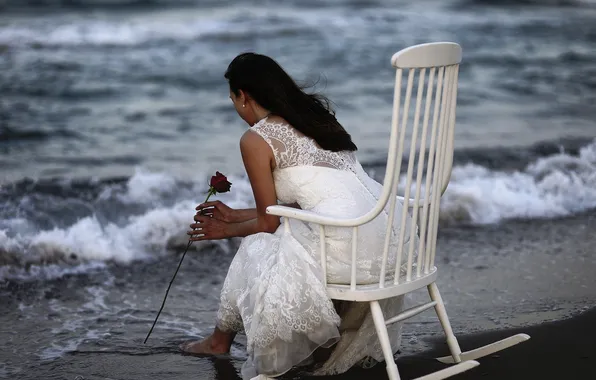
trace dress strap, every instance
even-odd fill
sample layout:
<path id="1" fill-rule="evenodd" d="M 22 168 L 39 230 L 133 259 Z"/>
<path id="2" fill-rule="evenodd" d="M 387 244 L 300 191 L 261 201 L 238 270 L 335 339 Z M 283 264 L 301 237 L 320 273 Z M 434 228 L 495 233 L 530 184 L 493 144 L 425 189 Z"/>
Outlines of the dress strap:
<path id="1" fill-rule="evenodd" d="M 260 121 L 251 128 L 250 130 L 256 133 L 264 139 L 270 147 L 274 155 L 277 168 L 283 168 L 289 166 L 287 160 L 288 153 L 291 151 L 291 146 L 296 144 L 298 137 L 291 127 L 287 123 L 279 122 L 269 122 L 266 117 Z"/>

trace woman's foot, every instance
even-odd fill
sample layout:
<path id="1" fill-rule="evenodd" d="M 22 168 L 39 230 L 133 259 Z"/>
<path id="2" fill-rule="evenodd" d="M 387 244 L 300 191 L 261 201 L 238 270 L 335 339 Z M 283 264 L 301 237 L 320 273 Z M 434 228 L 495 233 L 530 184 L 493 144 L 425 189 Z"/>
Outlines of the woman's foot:
<path id="1" fill-rule="evenodd" d="M 225 344 L 217 344 L 214 342 L 213 335 L 211 335 L 206 338 L 202 340 L 198 341 L 192 341 L 183 343 L 178 347 L 184 352 L 192 354 L 215 355 L 225 354 L 229 352 L 229 346 Z"/>

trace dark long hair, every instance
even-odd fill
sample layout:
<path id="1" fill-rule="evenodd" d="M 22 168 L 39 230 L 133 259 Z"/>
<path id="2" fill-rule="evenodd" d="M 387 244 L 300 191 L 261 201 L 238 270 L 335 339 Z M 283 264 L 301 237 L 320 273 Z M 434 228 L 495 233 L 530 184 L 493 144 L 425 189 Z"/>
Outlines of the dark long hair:
<path id="1" fill-rule="evenodd" d="M 231 91 L 238 95 L 240 90 L 249 94 L 258 104 L 272 113 L 283 118 L 291 125 L 305 135 L 315 140 L 321 148 L 335 152 L 342 151 L 354 151 L 358 149 L 353 142 L 350 135 L 337 120 L 327 98 L 319 94 L 308 94 L 304 92 L 276 61 L 266 56 L 253 53 L 244 53 L 239 55 L 230 63 L 224 76 L 228 80 Z"/>

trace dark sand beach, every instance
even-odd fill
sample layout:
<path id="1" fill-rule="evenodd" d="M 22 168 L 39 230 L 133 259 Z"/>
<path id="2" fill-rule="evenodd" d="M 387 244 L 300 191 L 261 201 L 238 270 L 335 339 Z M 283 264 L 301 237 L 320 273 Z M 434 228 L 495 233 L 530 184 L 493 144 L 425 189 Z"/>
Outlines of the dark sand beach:
<path id="1" fill-rule="evenodd" d="M 459 337 L 461 347 L 465 350 L 479 347 L 518 333 L 525 333 L 531 336 L 530 340 L 479 360 L 480 366 L 452 378 L 465 380 L 480 379 L 517 379 L 521 380 L 534 379 L 574 379 L 579 378 L 592 379 L 596 378 L 596 309 L 592 309 L 568 319 L 515 329 L 499 330 L 483 333 L 464 335 Z M 446 367 L 433 358 L 450 354 L 446 346 L 434 340 L 436 347 L 421 354 L 398 359 L 398 365 L 403 379 L 411 379 Z M 376 379 L 386 378 L 382 368 L 375 368 L 374 371 L 353 371 L 354 380 L 365 376 Z"/>

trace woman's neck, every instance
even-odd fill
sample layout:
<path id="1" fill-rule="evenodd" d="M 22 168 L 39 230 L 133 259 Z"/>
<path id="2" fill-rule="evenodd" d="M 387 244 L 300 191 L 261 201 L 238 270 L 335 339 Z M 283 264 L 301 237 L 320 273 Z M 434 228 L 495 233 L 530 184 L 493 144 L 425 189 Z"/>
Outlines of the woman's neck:
<path id="1" fill-rule="evenodd" d="M 255 112 L 255 114 L 257 121 L 258 122 L 266 118 L 272 114 L 272 113 L 268 111 L 263 109 L 261 112 Z"/>
<path id="2" fill-rule="evenodd" d="M 255 119 L 256 119 L 253 125 L 257 125 L 256 124 L 272 115 L 272 113 L 268 111 L 264 110 L 263 112 L 255 112 Z"/>

